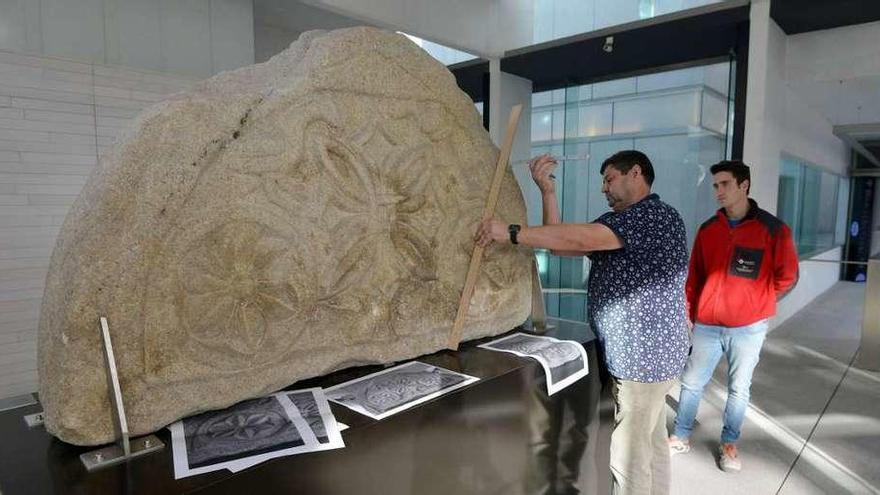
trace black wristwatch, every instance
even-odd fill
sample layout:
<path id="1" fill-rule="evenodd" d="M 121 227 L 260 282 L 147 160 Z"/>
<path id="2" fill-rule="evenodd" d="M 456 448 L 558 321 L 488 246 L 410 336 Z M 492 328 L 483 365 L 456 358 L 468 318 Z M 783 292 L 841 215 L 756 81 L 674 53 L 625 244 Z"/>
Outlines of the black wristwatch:
<path id="1" fill-rule="evenodd" d="M 509 236 L 511 244 L 518 244 L 517 236 L 521 229 L 521 226 L 517 224 L 510 224 L 508 227 Z"/>

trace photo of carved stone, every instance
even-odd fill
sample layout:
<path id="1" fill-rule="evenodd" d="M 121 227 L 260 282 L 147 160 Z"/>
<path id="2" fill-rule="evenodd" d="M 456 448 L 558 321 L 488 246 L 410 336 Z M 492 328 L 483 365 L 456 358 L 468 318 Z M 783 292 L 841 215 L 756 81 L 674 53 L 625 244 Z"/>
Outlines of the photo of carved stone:
<path id="1" fill-rule="evenodd" d="M 294 423 L 300 428 L 306 442 L 304 446 L 271 452 L 227 464 L 226 468 L 234 473 L 243 470 L 272 458 L 289 455 L 341 448 L 345 446 L 341 436 L 342 425 L 338 423 L 333 415 L 324 392 L 321 388 L 310 388 L 291 391 L 283 391 L 273 395 L 288 412 Z"/>
<path id="2" fill-rule="evenodd" d="M 67 442 L 84 445 L 112 442 L 114 430 L 98 321 L 106 315 L 115 348 L 129 428 L 134 436 L 151 432 L 182 417 L 266 395 L 300 380 L 351 366 L 404 360 L 443 349 L 457 309 L 473 247 L 472 232 L 481 216 L 498 155 L 471 101 L 457 86 L 451 72 L 402 35 L 369 27 L 308 33 L 267 62 L 220 74 L 146 110 L 100 162 L 65 219 L 52 256 L 41 310 L 38 350 L 40 393 L 49 432 Z M 464 329 L 463 341 L 504 333 L 527 319 L 530 307 L 531 250 L 495 244 L 486 253 Z M 496 216 L 512 223 L 525 223 L 524 200 L 511 172 L 505 176 Z"/>
<path id="3" fill-rule="evenodd" d="M 203 413 L 177 421 L 169 426 L 171 433 L 175 479 L 226 469 L 232 472 L 237 472 L 275 458 L 344 447 L 339 428 L 321 388 L 311 388 L 275 394 L 271 396 L 245 401 L 222 410 Z M 302 410 L 308 411 L 309 417 L 301 415 Z M 291 397 L 295 398 L 299 406 L 295 405 Z"/>
<path id="4" fill-rule="evenodd" d="M 478 378 L 422 363 L 417 360 L 391 368 L 331 387 L 325 390 L 328 399 L 374 419 L 380 420 L 477 381 Z"/>
<path id="5" fill-rule="evenodd" d="M 284 447 L 303 446 L 304 441 L 280 404 L 272 397 L 246 401 L 227 410 L 204 413 L 183 420 L 184 432 L 186 438 L 188 459 L 191 467 L 201 467 L 209 464 L 236 459 Z"/>
<path id="6" fill-rule="evenodd" d="M 580 344 L 573 341 L 560 340 L 552 337 L 531 335 L 520 333 L 516 333 L 478 346 L 486 349 L 510 353 L 523 357 L 535 359 L 543 367 L 546 377 L 548 394 L 551 395 L 563 389 L 589 373 L 588 363 L 585 348 Z"/>
<path id="7" fill-rule="evenodd" d="M 172 443 L 174 450 L 176 478 L 223 469 L 234 462 L 264 453 L 306 445 L 302 435 L 280 402 L 272 396 L 245 401 L 224 410 L 207 412 L 184 419 L 172 426 Z"/>
<path id="8" fill-rule="evenodd" d="M 313 391 L 298 391 L 284 394 L 293 404 L 299 411 L 301 416 L 309 426 L 319 443 L 327 443 L 330 441 L 325 423 L 332 418 L 332 413 L 329 418 L 323 416 Z"/>

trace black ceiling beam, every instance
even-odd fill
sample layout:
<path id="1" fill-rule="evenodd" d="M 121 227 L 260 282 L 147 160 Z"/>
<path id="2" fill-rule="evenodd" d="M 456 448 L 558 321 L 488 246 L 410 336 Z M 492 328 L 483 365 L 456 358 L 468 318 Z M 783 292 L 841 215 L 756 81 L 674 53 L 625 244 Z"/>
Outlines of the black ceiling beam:
<path id="1" fill-rule="evenodd" d="M 772 0 L 771 7 L 771 16 L 784 32 L 789 35 L 806 32 L 871 22 L 880 21 L 880 0 Z"/>
<path id="2" fill-rule="evenodd" d="M 458 85 L 462 90 L 470 96 L 473 101 L 480 102 L 485 100 L 484 94 L 487 93 L 486 83 L 489 72 L 489 61 L 479 58 L 451 65 L 448 67 L 455 77 Z"/>
<path id="3" fill-rule="evenodd" d="M 501 70 L 531 80 L 535 92 L 544 91 L 670 69 L 704 64 L 713 60 L 725 60 L 735 51 L 743 23 L 747 23 L 749 18 L 749 5 L 739 0 L 678 13 L 558 40 L 510 52 L 501 60 Z M 603 50 L 608 36 L 614 36 L 612 52 Z"/>

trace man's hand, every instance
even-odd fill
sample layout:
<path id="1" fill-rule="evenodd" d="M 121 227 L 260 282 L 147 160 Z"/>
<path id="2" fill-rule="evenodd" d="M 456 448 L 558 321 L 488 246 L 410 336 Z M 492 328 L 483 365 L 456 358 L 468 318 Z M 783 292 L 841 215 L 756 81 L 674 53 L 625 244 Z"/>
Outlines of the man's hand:
<path id="1" fill-rule="evenodd" d="M 488 246 L 492 242 L 509 242 L 509 238 L 508 225 L 494 218 L 479 223 L 474 239 L 477 245 L 484 247 Z"/>
<path id="2" fill-rule="evenodd" d="M 557 162 L 555 158 L 548 154 L 544 154 L 534 158 L 529 163 L 529 168 L 532 178 L 543 194 L 551 193 L 555 192 L 555 183 L 553 179 L 552 172 L 557 167 Z"/>

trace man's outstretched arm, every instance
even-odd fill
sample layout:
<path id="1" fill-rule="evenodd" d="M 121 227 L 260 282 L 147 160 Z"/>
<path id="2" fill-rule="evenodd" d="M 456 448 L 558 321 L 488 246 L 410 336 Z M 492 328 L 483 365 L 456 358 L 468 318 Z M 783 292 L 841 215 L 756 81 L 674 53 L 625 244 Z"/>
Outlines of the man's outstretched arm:
<path id="1" fill-rule="evenodd" d="M 612 250 L 622 248 L 623 244 L 614 232 L 603 224 L 592 223 L 590 224 L 563 224 L 528 227 L 524 225 L 517 236 L 518 243 L 527 247 L 547 249 L 554 253 L 570 253 L 581 255 L 594 251 Z M 478 244 L 485 246 L 493 242 L 510 243 L 508 225 L 494 218 L 481 223 L 474 238 Z"/>

